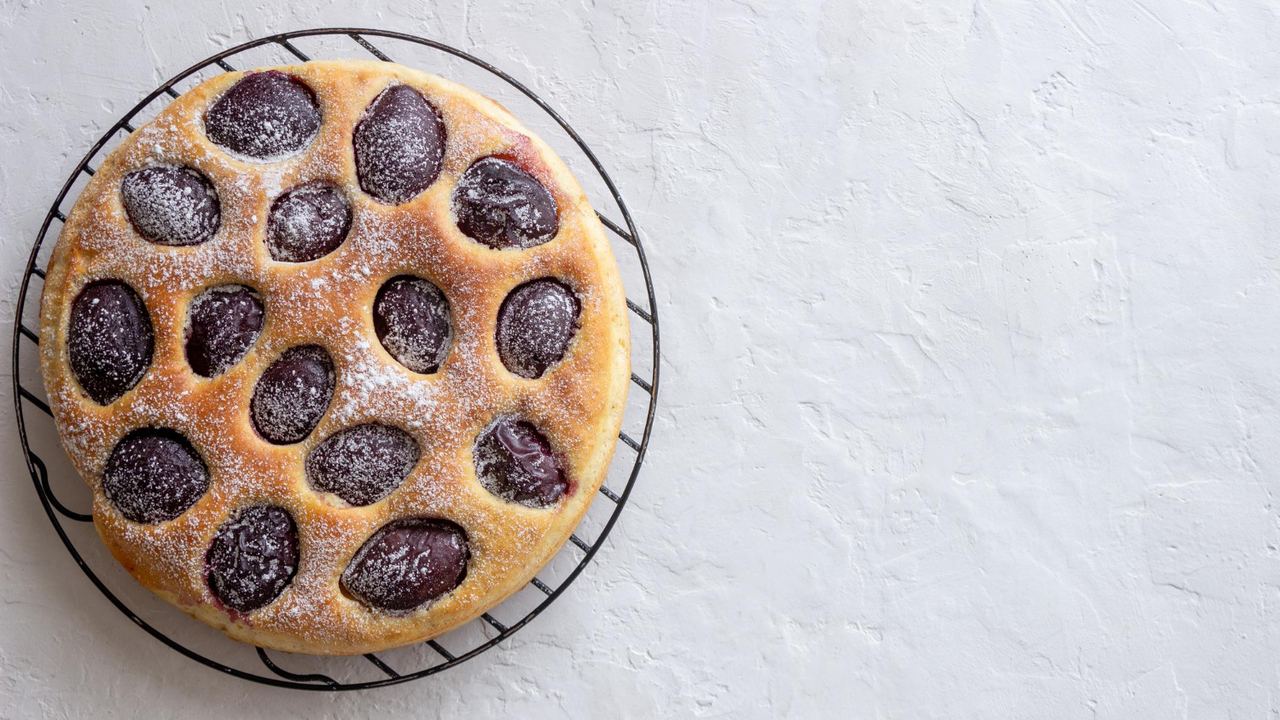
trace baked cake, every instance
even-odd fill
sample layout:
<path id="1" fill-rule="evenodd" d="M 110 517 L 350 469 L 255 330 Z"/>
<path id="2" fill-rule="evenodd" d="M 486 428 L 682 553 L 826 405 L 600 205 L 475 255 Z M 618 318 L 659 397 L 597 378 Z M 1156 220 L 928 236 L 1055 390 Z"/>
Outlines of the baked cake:
<path id="1" fill-rule="evenodd" d="M 630 371 L 625 299 L 609 244 L 583 191 L 560 159 L 498 104 L 448 80 L 390 63 L 336 61 L 222 74 L 182 95 L 109 155 L 80 195 L 52 254 L 41 304 L 41 363 L 51 407 L 66 451 L 94 494 L 94 524 L 112 554 L 144 587 L 235 639 L 263 647 L 319 654 L 364 653 L 426 640 L 477 617 L 526 584 L 567 539 L 599 489 L 616 444 Z"/>

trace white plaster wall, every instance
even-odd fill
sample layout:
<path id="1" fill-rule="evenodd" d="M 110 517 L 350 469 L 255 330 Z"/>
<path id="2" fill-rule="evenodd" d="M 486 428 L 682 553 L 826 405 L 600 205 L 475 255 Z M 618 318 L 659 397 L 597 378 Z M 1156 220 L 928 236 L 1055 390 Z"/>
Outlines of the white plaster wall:
<path id="1" fill-rule="evenodd" d="M 630 200 L 650 251 L 665 335 L 664 392 L 648 464 L 629 508 L 600 559 L 560 603 L 501 648 L 444 674 L 387 691 L 334 697 L 252 687 L 183 660 L 122 620 L 77 571 L 43 516 L 20 459 L 9 412 L 0 419 L 5 474 L 0 520 L 0 715 L 7 717 L 394 717 L 1235 718 L 1274 716 L 1280 703 L 1280 512 L 1275 499 L 1280 469 L 1280 10 L 1265 0 L 957 0 L 785 2 L 365 2 L 295 3 L 0 0 L 0 293 L 7 336 L 22 259 L 56 187 L 95 137 L 157 81 L 219 48 L 282 29 L 331 24 L 370 25 L 422 34 L 469 49 L 529 82 L 585 132 Z"/>

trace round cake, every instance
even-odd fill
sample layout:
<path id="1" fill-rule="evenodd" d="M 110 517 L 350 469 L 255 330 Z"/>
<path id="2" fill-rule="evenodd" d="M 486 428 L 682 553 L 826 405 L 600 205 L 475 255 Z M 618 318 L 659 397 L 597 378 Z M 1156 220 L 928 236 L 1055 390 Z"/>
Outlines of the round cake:
<path id="1" fill-rule="evenodd" d="M 233 638 L 267 648 L 322 654 L 366 653 L 429 639 L 478 616 L 525 585 L 569 537 L 604 479 L 617 440 L 630 372 L 626 302 L 608 241 L 583 191 L 560 159 L 498 104 L 448 80 L 390 63 L 335 61 L 223 74 L 194 87 L 133 134 L 102 163 L 70 212 L 50 261 L 41 304 L 41 364 L 62 444 L 94 494 L 94 524 L 112 554 L 144 587 Z"/>

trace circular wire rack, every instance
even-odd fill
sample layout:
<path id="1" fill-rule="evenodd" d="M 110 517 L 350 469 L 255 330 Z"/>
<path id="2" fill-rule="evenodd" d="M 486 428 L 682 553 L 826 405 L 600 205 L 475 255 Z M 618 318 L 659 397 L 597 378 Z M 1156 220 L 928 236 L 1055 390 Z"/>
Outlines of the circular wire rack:
<path id="1" fill-rule="evenodd" d="M 48 518 L 73 559 L 98 590 L 129 620 L 175 651 L 206 666 L 235 677 L 272 686 L 319 691 L 359 690 L 393 685 L 428 676 L 464 662 L 497 645 L 533 620 L 567 589 L 599 551 L 626 504 L 644 459 L 655 414 L 659 382 L 659 331 L 653 286 L 639 233 L 623 199 L 601 162 L 580 136 L 557 112 L 526 86 L 493 65 L 446 44 L 403 33 L 361 28 L 316 28 L 271 35 L 227 49 L 187 68 L 156 88 L 107 130 L 72 171 L 51 205 L 36 236 L 24 272 L 16 304 L 12 358 L 15 409 L 20 440 L 31 477 Z M 53 223 L 67 220 L 63 208 L 73 189 L 95 173 L 93 161 L 135 130 L 135 121 L 161 96 L 180 97 L 179 83 L 205 72 L 236 71 L 231 59 L 265 48 L 305 63 L 313 58 L 293 41 L 303 38 L 346 44 L 319 50 L 332 54 L 367 53 L 386 63 L 392 59 L 371 41 L 370 37 L 442 52 L 492 75 L 542 109 L 584 155 L 613 199 L 621 223 L 597 212 L 622 259 L 636 263 L 645 288 L 640 304 L 627 297 L 628 308 L 643 324 L 639 333 L 633 328 L 633 367 L 643 366 L 646 378 L 632 372 L 632 393 L 644 396 L 647 406 L 633 424 L 644 423 L 639 433 L 628 434 L 626 422 L 619 438 L 633 454 L 615 456 L 609 478 L 619 476 L 620 490 L 601 485 L 607 511 L 593 541 L 582 538 L 582 524 L 540 575 L 557 562 L 565 569 L 560 579 L 533 578 L 526 589 L 537 600 L 532 609 L 506 623 L 495 617 L 513 601 L 509 600 L 456 631 L 421 645 L 430 650 L 411 653 L 416 669 L 395 668 L 386 653 L 344 657 L 290 656 L 322 666 L 315 671 L 295 672 L 285 669 L 271 656 L 262 648 L 254 648 L 257 660 L 270 674 L 232 664 L 228 656 L 243 646 L 205 628 L 217 638 L 205 638 L 202 650 L 192 649 L 156 627 L 156 612 L 174 613 L 171 607 L 148 604 L 148 611 L 134 611 L 91 567 L 68 533 L 68 527 L 92 522 L 92 515 L 71 510 L 51 489 L 49 466 L 30 446 L 37 432 L 57 437 L 49 406 L 43 398 L 35 356 L 40 337 L 28 323 L 28 298 L 34 278 L 44 281 L 42 248 Z M 457 633 L 467 645 L 445 646 Z M 123 571 L 112 562 L 108 571 L 123 576 Z M 34 409 L 32 426 L 28 427 L 27 408 Z M 141 614 L 153 615 L 151 623 Z"/>

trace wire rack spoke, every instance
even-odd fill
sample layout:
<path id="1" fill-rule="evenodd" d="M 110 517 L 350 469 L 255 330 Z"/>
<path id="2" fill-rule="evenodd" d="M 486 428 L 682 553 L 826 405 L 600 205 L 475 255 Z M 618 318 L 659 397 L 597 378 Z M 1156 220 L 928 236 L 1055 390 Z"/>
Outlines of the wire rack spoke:
<path id="1" fill-rule="evenodd" d="M 636 245 L 636 240 L 631 234 L 619 227 L 616 223 L 597 211 L 597 215 L 600 220 L 605 226 L 624 240 L 632 245 Z"/>
<path id="2" fill-rule="evenodd" d="M 357 33 L 349 33 L 349 36 L 359 44 L 366 50 L 382 61 L 387 62 L 391 62 L 391 58 L 384 53 L 367 40 Z"/>
<path id="3" fill-rule="evenodd" d="M 305 683 L 320 683 L 336 689 L 340 687 L 340 683 L 327 675 L 315 673 L 307 674 L 298 674 L 285 670 L 272 661 L 263 648 L 257 647 L 256 651 L 262 663 L 273 673 L 289 680 Z"/>
<path id="4" fill-rule="evenodd" d="M 646 392 L 652 394 L 653 390 L 651 384 L 632 372 L 631 378 L 633 383 L 634 383 L 640 387 Z"/>
<path id="5" fill-rule="evenodd" d="M 384 673 L 391 678 L 398 678 L 402 676 L 374 654 L 369 653 L 362 656 L 368 661 Z"/>
<path id="6" fill-rule="evenodd" d="M 44 401 L 32 393 L 24 387 L 18 384 L 17 388 L 19 397 L 25 399 L 46 415 L 52 417 L 52 412 L 50 406 Z"/>
<path id="7" fill-rule="evenodd" d="M 538 578 L 534 576 L 529 583 L 549 597 L 553 594 L 553 590 Z"/>
<path id="8" fill-rule="evenodd" d="M 436 673 L 486 651 L 536 617 L 573 583 L 603 544 L 620 515 L 640 470 L 655 414 L 659 382 L 659 337 L 654 288 L 640 235 L 622 197 L 605 168 L 589 146 L 553 108 L 514 77 L 483 60 L 443 43 L 402 33 L 366 28 L 317 28 L 267 36 L 226 49 L 183 70 L 146 95 L 106 131 L 75 166 L 56 195 L 32 245 L 15 307 L 11 369 L 18 430 L 32 480 L 48 518 L 70 555 L 94 586 L 130 621 L 174 651 L 219 672 L 245 680 L 273 686 L 316 691 L 367 689 L 405 682 Z M 529 583 L 545 596 L 535 608 L 509 626 L 485 612 L 480 619 L 498 632 L 474 646 L 452 652 L 434 639 L 423 643 L 444 660 L 411 671 L 393 668 L 374 653 L 362 656 L 385 676 L 373 681 L 343 683 L 324 673 L 294 673 L 277 665 L 263 648 L 255 648 L 265 672 L 245 671 L 193 650 L 153 627 L 116 596 L 85 561 L 63 526 L 65 522 L 90 523 L 94 516 L 71 510 L 52 493 L 46 463 L 29 448 L 28 432 L 55 433 L 48 403 L 21 385 L 24 356 L 29 364 L 31 353 L 19 353 L 21 342 L 40 343 L 39 332 L 23 322 L 32 276 L 44 279 L 47 273 L 37 265 L 44 242 L 58 233 L 49 231 L 53 220 L 66 224 L 63 201 L 74 202 L 73 186 L 81 175 L 93 176 L 101 165 L 107 143 L 119 132 L 135 133 L 135 118 L 158 99 L 181 97 L 180 83 L 211 67 L 230 72 L 237 67 L 254 67 L 252 59 L 236 60 L 244 51 L 274 44 L 305 63 L 312 58 L 293 42 L 303 37 L 348 37 L 373 57 L 390 63 L 391 57 L 370 38 L 413 44 L 449 54 L 491 73 L 538 106 L 573 140 L 602 179 L 619 212 L 612 218 L 599 215 L 606 228 L 629 245 L 623 251 L 635 253 L 642 271 L 647 308 L 628 299 L 628 309 L 646 323 L 652 337 L 652 371 L 643 375 L 632 373 L 631 381 L 649 394 L 645 424 L 638 442 L 624 431 L 619 440 L 638 451 L 620 494 L 602 485 L 599 491 L 614 504 L 611 514 L 592 544 L 573 533 L 568 544 L 582 553 L 573 569 L 554 588 L 535 576 Z M 113 565 L 111 572 L 123 573 Z M 40 412 L 27 414 L 32 407 Z"/>
<path id="9" fill-rule="evenodd" d="M 277 43 L 303 62 L 309 62 L 311 58 L 302 52 L 286 39 L 280 39 Z"/>
<path id="10" fill-rule="evenodd" d="M 49 501 L 58 512 L 69 519 L 79 522 L 91 522 L 94 517 L 90 514 L 78 513 L 67 508 L 53 493 L 49 485 L 47 469 L 42 459 L 33 452 L 28 451 L 28 458 L 38 473 L 40 485 Z"/>
<path id="11" fill-rule="evenodd" d="M 628 308 L 642 319 L 651 324 L 654 324 L 654 318 L 649 312 L 640 307 L 630 299 L 626 300 Z"/>
<path id="12" fill-rule="evenodd" d="M 447 650 L 438 642 L 434 640 L 428 640 L 426 644 L 430 647 L 437 653 L 446 659 L 447 661 L 452 662 L 456 660 L 455 656 Z"/>
<path id="13" fill-rule="evenodd" d="M 503 633 L 507 632 L 507 626 L 494 618 L 490 613 L 487 612 L 482 614 L 482 619 L 491 626 L 496 629 L 499 633 Z"/>

